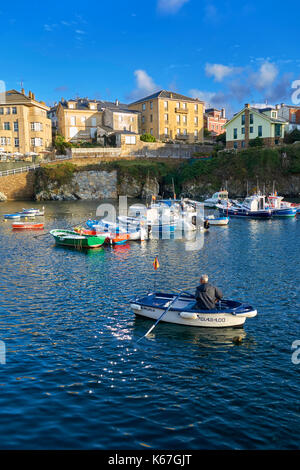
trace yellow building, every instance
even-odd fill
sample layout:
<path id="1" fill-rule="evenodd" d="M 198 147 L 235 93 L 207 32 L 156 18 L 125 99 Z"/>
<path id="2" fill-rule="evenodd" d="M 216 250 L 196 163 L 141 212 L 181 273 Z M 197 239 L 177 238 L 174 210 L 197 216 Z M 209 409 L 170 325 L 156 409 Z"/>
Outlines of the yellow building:
<path id="1" fill-rule="evenodd" d="M 52 143 L 51 126 L 51 121 L 47 116 L 47 112 L 49 108 L 44 102 L 35 100 L 35 95 L 31 92 L 26 96 L 23 88 L 22 91 L 10 90 L 5 93 L 5 99 L 0 102 L 0 148 L 6 153 L 13 153 L 27 154 L 31 152 L 38 154 L 51 147 Z"/>
<path id="2" fill-rule="evenodd" d="M 125 105 L 121 105 L 118 101 L 114 103 L 103 101 L 91 100 L 84 98 L 73 100 L 61 100 L 56 109 L 56 113 L 52 118 L 53 125 L 56 125 L 57 133 L 63 135 L 67 141 L 76 142 L 82 141 L 91 142 L 97 139 L 97 129 L 104 129 L 105 134 L 107 130 L 112 131 L 129 131 L 134 133 L 138 133 L 138 113 L 129 111 Z"/>
<path id="3" fill-rule="evenodd" d="M 148 133 L 152 134 L 157 140 L 170 140 L 185 141 L 190 143 L 199 142 L 203 142 L 203 110 L 204 102 L 173 92 L 162 90 L 128 105 L 129 109 L 135 110 L 140 112 L 141 116 L 140 130 L 141 134 Z"/>

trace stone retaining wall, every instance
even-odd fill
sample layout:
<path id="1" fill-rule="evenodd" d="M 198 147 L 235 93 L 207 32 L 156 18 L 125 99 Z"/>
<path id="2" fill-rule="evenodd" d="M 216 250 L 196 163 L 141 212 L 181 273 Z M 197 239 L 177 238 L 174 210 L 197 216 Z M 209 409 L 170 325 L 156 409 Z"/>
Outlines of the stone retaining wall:
<path id="1" fill-rule="evenodd" d="M 35 171 L 28 171 L 30 172 L 17 174 L 6 176 L 0 177 L 0 192 L 5 194 L 8 200 L 28 200 L 33 198 L 34 194 L 34 187 Z"/>

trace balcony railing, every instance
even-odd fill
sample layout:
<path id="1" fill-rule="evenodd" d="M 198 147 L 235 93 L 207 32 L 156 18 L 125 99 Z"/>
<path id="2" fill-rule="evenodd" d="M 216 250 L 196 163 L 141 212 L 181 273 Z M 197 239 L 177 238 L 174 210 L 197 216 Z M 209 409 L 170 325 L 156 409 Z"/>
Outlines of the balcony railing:
<path id="1" fill-rule="evenodd" d="M 188 114 L 188 112 L 189 112 L 187 108 L 186 109 L 182 108 L 175 108 L 175 112 L 177 113 L 184 114 Z"/>

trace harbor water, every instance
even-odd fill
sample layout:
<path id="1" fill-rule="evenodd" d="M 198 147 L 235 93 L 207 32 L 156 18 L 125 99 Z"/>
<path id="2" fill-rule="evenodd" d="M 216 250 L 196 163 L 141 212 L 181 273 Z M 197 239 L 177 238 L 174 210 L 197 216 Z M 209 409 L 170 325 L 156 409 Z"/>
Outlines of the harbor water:
<path id="1" fill-rule="evenodd" d="M 45 202 L 45 232 L 12 232 L 11 221 L 0 222 L 0 339 L 2 347 L 0 370 L 0 427 L 1 449 L 299 449 L 300 415 L 299 388 L 300 374 L 300 321 L 300 271 L 299 258 L 300 218 L 264 220 L 231 219 L 228 226 L 211 228 L 204 235 L 204 247 L 198 250 L 187 250 L 184 240 L 153 240 L 97 249 L 84 252 L 56 246 L 48 230 L 72 227 L 95 215 L 97 202 Z M 131 297 L 155 289 L 165 291 L 186 290 L 193 291 L 203 273 L 208 274 L 211 282 L 222 289 L 225 297 L 248 302 L 258 310 L 257 318 L 247 319 L 243 329 L 203 329 L 160 323 L 147 338 L 137 342 L 154 322 L 135 317 L 129 306 Z M 1 204 L 1 213 L 15 212 L 24 207 L 31 207 L 30 202 Z M 156 255 L 161 267 L 155 272 L 152 264 Z M 233 339 L 241 336 L 239 343 Z"/>

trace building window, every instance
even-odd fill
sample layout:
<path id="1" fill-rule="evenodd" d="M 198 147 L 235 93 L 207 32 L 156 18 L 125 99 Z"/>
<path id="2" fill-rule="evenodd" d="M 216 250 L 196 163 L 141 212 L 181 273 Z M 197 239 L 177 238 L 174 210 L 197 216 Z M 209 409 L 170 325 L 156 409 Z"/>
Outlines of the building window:
<path id="1" fill-rule="evenodd" d="M 136 136 L 125 136 L 125 144 L 135 145 L 136 143 Z"/>
<path id="2" fill-rule="evenodd" d="M 187 103 L 182 103 L 182 105 L 183 109 L 187 109 Z"/>
<path id="3" fill-rule="evenodd" d="M 12 107 L 12 114 L 17 114 L 17 108 L 16 107 Z"/>
<path id="4" fill-rule="evenodd" d="M 275 124 L 275 137 L 281 137 L 281 125 L 279 124 Z"/>
<path id="5" fill-rule="evenodd" d="M 176 118 L 177 123 L 180 123 L 180 115 L 177 115 Z"/>
<path id="6" fill-rule="evenodd" d="M 198 117 L 194 117 L 194 124 L 197 125 L 198 125 Z"/>
<path id="7" fill-rule="evenodd" d="M 244 148 L 245 148 L 245 141 L 242 141 L 241 143 L 241 147 Z"/>
<path id="8" fill-rule="evenodd" d="M 238 147 L 238 143 L 236 142 L 234 142 L 234 148 L 237 149 Z"/>
<path id="9" fill-rule="evenodd" d="M 164 114 L 164 118 L 165 122 L 168 122 L 168 114 Z"/>
<path id="10" fill-rule="evenodd" d="M 253 133 L 253 126 L 251 126 L 250 129 L 250 133 Z"/>
<path id="11" fill-rule="evenodd" d="M 168 127 L 164 128 L 164 133 L 166 137 L 168 134 L 168 128 L 166 128 Z"/>
<path id="12" fill-rule="evenodd" d="M 194 137 L 197 138 L 198 136 L 198 132 L 196 129 L 194 132 Z"/>
<path id="13" fill-rule="evenodd" d="M 10 108 L 6 108 L 6 114 L 10 114 L 11 112 Z"/>
<path id="14" fill-rule="evenodd" d="M 81 122 L 84 123 L 85 123 L 86 119 L 86 117 L 81 117 Z"/>
<path id="15" fill-rule="evenodd" d="M 31 125 L 31 131 L 36 131 L 34 132 L 41 131 L 43 130 L 43 126 L 42 123 L 34 122 L 32 122 Z"/>
<path id="16" fill-rule="evenodd" d="M 144 102 L 142 105 L 142 110 L 145 110 L 146 109 L 146 105 Z"/>
<path id="17" fill-rule="evenodd" d="M 96 126 L 96 118 L 91 118 L 91 124 L 92 126 Z"/>
<path id="18" fill-rule="evenodd" d="M 272 111 L 271 116 L 272 114 L 272 118 L 277 118 L 277 112 L 276 111 Z"/>
<path id="19" fill-rule="evenodd" d="M 11 145 L 11 141 L 10 137 L 7 137 L 6 140 L 6 145 L 10 146 Z"/>
<path id="20" fill-rule="evenodd" d="M 152 111 L 153 107 L 153 102 L 151 100 L 150 104 L 150 108 Z"/>
<path id="21" fill-rule="evenodd" d="M 10 122 L 4 122 L 4 130 L 10 130 Z"/>
<path id="22" fill-rule="evenodd" d="M 187 123 L 187 116 L 183 116 L 183 124 L 186 125 Z"/>
<path id="23" fill-rule="evenodd" d="M 194 110 L 197 114 L 198 110 L 198 104 L 195 104 L 194 106 Z"/>
<path id="24" fill-rule="evenodd" d="M 145 123 L 145 116 L 142 116 L 142 123 Z"/>
<path id="25" fill-rule="evenodd" d="M 180 135 L 180 129 L 178 127 L 177 131 L 177 135 Z"/>
<path id="26" fill-rule="evenodd" d="M 15 147 L 19 147 L 19 138 L 15 138 L 14 141 L 14 145 Z"/>
<path id="27" fill-rule="evenodd" d="M 233 138 L 236 139 L 237 139 L 237 128 L 234 128 L 233 131 Z"/>
<path id="28" fill-rule="evenodd" d="M 14 132 L 18 132 L 19 128 L 18 127 L 18 121 L 15 121 L 14 124 Z"/>
<path id="29" fill-rule="evenodd" d="M 187 129 L 184 129 L 183 131 L 183 135 L 185 135 L 186 137 L 187 133 Z"/>
<path id="30" fill-rule="evenodd" d="M 150 129 L 150 134 L 153 135 L 153 128 Z"/>
<path id="31" fill-rule="evenodd" d="M 244 126 L 245 124 L 245 115 L 244 113 L 241 117 L 241 125 Z"/>
<path id="32" fill-rule="evenodd" d="M 242 127 L 241 129 L 241 133 L 244 134 L 245 134 L 245 127 Z"/>
<path id="33" fill-rule="evenodd" d="M 176 109 L 180 109 L 180 102 L 177 102 L 176 105 Z"/>
<path id="34" fill-rule="evenodd" d="M 4 108 L 0 108 L 0 115 L 3 115 L 4 113 Z"/>
<path id="35" fill-rule="evenodd" d="M 76 125 L 76 117 L 74 116 L 73 115 L 70 119 L 70 123 L 72 126 Z"/>
<path id="36" fill-rule="evenodd" d="M 253 114 L 250 114 L 250 124 L 253 124 L 254 120 Z"/>
<path id="37" fill-rule="evenodd" d="M 258 136 L 261 137 L 262 137 L 262 126 L 260 126 L 262 125 L 258 126 Z"/>
<path id="38" fill-rule="evenodd" d="M 150 118 L 150 122 L 153 122 L 153 115 L 151 113 Z"/>
<path id="39" fill-rule="evenodd" d="M 0 140 L 0 144 L 4 146 L 6 145 L 6 138 L 5 137 L 1 137 Z"/>
<path id="40" fill-rule="evenodd" d="M 168 108 L 168 101 L 164 101 L 164 109 L 167 110 Z"/>

